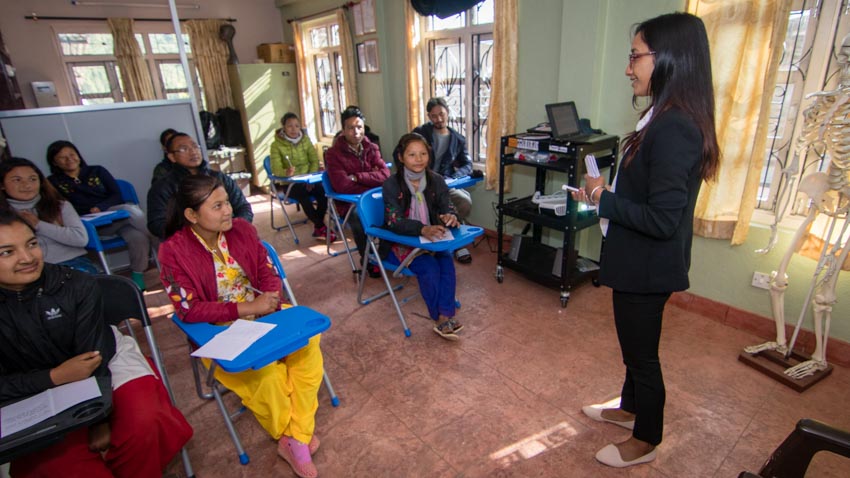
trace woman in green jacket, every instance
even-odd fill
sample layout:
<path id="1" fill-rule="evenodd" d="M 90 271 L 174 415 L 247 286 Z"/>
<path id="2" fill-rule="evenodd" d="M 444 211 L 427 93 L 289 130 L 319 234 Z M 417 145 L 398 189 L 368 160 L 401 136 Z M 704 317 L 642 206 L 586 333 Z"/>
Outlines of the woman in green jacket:
<path id="1" fill-rule="evenodd" d="M 277 131 L 270 150 L 272 173 L 276 176 L 287 177 L 311 173 L 319 172 L 319 164 L 317 152 L 309 137 L 302 130 L 298 116 L 288 111 L 281 120 L 282 128 Z M 320 240 L 325 240 L 328 230 L 324 223 L 324 219 L 327 208 L 327 199 L 321 183 L 311 184 L 293 183 L 289 193 L 289 197 L 298 201 L 310 221 L 314 222 L 314 230 L 312 236 Z M 331 231 L 333 241 L 335 237 Z"/>

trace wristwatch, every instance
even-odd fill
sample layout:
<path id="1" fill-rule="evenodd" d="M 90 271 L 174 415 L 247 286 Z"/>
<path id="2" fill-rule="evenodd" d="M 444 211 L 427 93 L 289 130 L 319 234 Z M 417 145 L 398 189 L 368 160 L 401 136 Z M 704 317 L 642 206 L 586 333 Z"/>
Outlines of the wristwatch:
<path id="1" fill-rule="evenodd" d="M 356 183 L 357 182 L 357 178 L 355 174 L 350 174 L 349 177 L 351 181 Z"/>

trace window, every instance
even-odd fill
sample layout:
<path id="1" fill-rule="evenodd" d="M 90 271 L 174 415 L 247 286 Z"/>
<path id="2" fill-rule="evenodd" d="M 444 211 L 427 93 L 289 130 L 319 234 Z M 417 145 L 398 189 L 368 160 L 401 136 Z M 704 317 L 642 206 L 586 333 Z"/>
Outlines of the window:
<path id="1" fill-rule="evenodd" d="M 338 24 L 335 15 L 304 24 L 303 42 L 308 70 L 308 76 L 312 82 L 311 89 L 318 93 L 313 95 L 314 107 L 318 114 L 319 126 L 319 137 L 330 141 L 341 128 L 339 121 L 339 114 L 347 104 L 345 90 L 345 79 L 343 69 L 343 55 Z"/>
<path id="2" fill-rule="evenodd" d="M 57 37 L 72 89 L 79 104 L 83 105 L 121 102 L 126 101 L 121 81 L 120 70 L 116 63 L 113 51 L 113 38 L 111 33 L 91 32 L 98 28 L 88 28 L 82 27 L 80 32 L 68 33 L 58 33 Z M 176 35 L 171 33 L 147 32 L 134 34 L 152 76 L 156 98 L 163 99 L 189 98 L 188 86 L 179 57 Z M 190 71 L 193 71 L 192 85 L 203 108 L 205 100 L 197 71 L 191 59 L 191 48 L 188 35 L 182 34 L 183 40 L 189 60 Z"/>
<path id="3" fill-rule="evenodd" d="M 492 24 L 494 16 L 494 0 L 486 0 L 466 11 L 445 19 L 440 19 L 434 16 L 422 18 L 423 26 L 423 58 L 427 58 L 427 67 L 422 84 L 429 88 L 428 92 L 430 97 L 443 96 L 449 105 L 449 125 L 467 138 L 470 155 L 474 163 L 485 161 L 487 147 L 486 138 L 492 71 L 492 49 L 493 45 Z"/>
<path id="4" fill-rule="evenodd" d="M 804 125 L 803 113 L 812 103 L 804 97 L 813 92 L 835 89 L 838 82 L 838 67 L 835 60 L 843 38 L 850 30 L 850 20 L 845 12 L 850 8 L 847 0 L 794 0 L 784 43 L 784 49 L 771 102 L 765 164 L 762 171 L 757 198 L 757 208 L 777 213 L 779 189 L 785 187 L 782 170 L 793 164 L 796 144 Z M 797 181 L 814 171 L 825 171 L 829 163 L 828 157 L 812 150 L 806 157 L 800 157 Z M 786 215 L 805 214 L 808 205 L 804 195 L 799 195 L 796 190 L 791 192 L 791 198 Z"/>

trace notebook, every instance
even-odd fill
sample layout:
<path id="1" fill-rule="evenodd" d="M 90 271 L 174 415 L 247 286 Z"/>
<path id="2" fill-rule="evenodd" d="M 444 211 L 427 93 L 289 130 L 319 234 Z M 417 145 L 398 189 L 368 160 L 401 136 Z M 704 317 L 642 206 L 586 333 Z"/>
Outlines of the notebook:
<path id="1" fill-rule="evenodd" d="M 545 105 L 553 138 L 561 141 L 582 142 L 586 141 L 594 135 L 581 133 L 578 113 L 574 102 L 570 101 L 568 102 L 549 104 Z"/>

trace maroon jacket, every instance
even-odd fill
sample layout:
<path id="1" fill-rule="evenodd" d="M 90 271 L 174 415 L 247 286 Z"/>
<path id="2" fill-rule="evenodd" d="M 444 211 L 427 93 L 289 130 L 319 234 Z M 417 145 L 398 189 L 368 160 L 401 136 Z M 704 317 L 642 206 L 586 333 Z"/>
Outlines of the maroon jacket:
<path id="1" fill-rule="evenodd" d="M 217 282 L 214 263 L 211 255 L 195 236 L 190 227 L 186 226 L 160 245 L 158 256 L 160 263 L 160 278 L 179 318 L 187 322 L 206 322 L 215 323 L 231 321 L 239 319 L 236 302 L 218 302 Z M 260 241 L 255 228 L 248 221 L 234 217 L 232 229 L 224 233 L 230 254 L 243 269 L 252 286 L 264 292 L 281 292 L 282 282 L 269 259 L 265 248 Z"/>
<path id="2" fill-rule="evenodd" d="M 325 168 L 335 192 L 343 194 L 360 194 L 368 190 L 381 186 L 385 180 L 389 178 L 390 172 L 382 158 L 379 148 L 365 136 L 362 141 L 363 150 L 361 159 L 356 155 L 349 146 L 341 134 L 334 141 L 333 146 L 324 154 Z M 336 209 L 343 218 L 350 207 L 349 203 L 335 202 Z M 353 181 L 348 177 L 352 174 L 356 176 L 357 182 Z"/>

